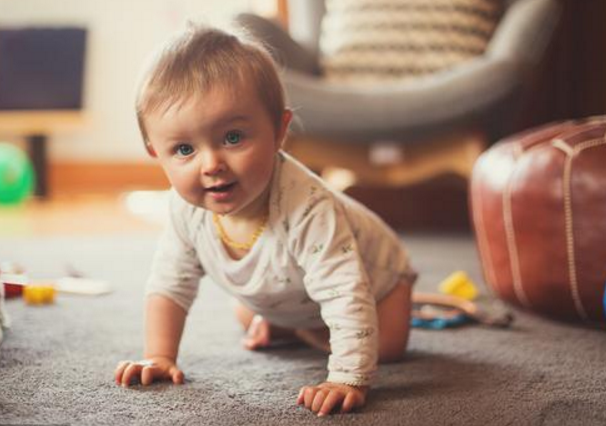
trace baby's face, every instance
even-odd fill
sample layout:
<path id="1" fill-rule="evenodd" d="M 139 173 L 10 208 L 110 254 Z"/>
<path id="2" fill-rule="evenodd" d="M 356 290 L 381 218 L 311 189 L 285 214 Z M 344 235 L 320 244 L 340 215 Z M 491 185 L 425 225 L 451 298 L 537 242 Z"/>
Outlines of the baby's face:
<path id="1" fill-rule="evenodd" d="M 173 106 L 165 112 L 161 109 L 145 118 L 149 141 L 156 153 L 159 161 L 174 188 L 188 203 L 222 214 L 249 216 L 262 211 L 274 167 L 275 155 L 280 147 L 284 132 L 276 132 L 269 115 L 258 99 L 256 91 L 249 85 L 241 85 L 230 90 L 218 88 L 188 100 L 179 106 Z M 284 118 L 287 125 L 290 116 Z"/>

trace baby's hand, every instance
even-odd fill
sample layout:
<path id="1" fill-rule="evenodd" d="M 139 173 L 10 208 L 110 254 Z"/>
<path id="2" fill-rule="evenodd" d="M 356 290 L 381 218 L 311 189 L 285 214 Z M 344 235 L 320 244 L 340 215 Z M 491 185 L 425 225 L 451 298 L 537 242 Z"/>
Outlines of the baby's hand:
<path id="1" fill-rule="evenodd" d="M 184 380 L 184 374 L 177 366 L 173 360 L 165 357 L 154 357 L 141 361 L 121 361 L 118 365 L 115 371 L 115 380 L 117 384 L 127 387 L 134 381 L 138 381 L 144 386 L 149 385 L 157 380 L 171 380 L 175 384 L 183 384 Z"/>
<path id="2" fill-rule="evenodd" d="M 337 383 L 325 382 L 316 386 L 306 386 L 301 389 L 297 401 L 297 405 L 303 405 L 319 416 L 324 416 L 328 414 L 337 406 L 341 405 L 341 413 L 349 412 L 354 408 L 363 406 L 365 402 L 368 387 L 356 387 Z"/>

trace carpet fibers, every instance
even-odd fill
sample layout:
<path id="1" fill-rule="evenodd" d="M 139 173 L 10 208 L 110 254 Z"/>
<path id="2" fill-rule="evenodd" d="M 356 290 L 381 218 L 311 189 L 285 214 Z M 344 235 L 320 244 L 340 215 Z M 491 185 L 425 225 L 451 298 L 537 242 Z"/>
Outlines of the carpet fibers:
<path id="1" fill-rule="evenodd" d="M 140 358 L 143 342 L 143 287 L 155 243 L 155 235 L 126 235 L 95 238 L 0 239 L 0 260 L 13 260 L 26 267 L 32 277 L 57 277 L 64 274 L 67 263 L 91 277 L 110 281 L 115 291 L 108 296 L 92 297 L 59 295 L 54 306 L 28 307 L 20 300 L 7 300 L 7 309 L 14 322 L 0 348 L 0 425 L 42 424 L 97 425 L 312 425 L 319 424 L 384 425 L 606 425 L 606 336 L 605 332 L 555 322 L 515 310 L 516 322 L 510 330 L 498 330 L 472 325 L 446 331 L 413 330 L 407 357 L 400 363 L 383 365 L 365 407 L 355 413 L 320 419 L 294 404 L 299 387 L 321 381 L 325 376 L 325 355 L 305 347 L 288 345 L 254 353 L 240 348 L 242 333 L 235 321 L 229 296 L 212 283 L 203 281 L 201 292 L 188 320 L 180 354 L 180 364 L 187 378 L 184 386 L 164 384 L 126 389 L 114 385 L 112 371 L 119 360 Z M 407 235 L 403 237 L 421 277 L 417 289 L 434 292 L 439 281 L 454 270 L 465 269 L 477 283 L 482 282 L 474 245 L 470 236 Z"/>

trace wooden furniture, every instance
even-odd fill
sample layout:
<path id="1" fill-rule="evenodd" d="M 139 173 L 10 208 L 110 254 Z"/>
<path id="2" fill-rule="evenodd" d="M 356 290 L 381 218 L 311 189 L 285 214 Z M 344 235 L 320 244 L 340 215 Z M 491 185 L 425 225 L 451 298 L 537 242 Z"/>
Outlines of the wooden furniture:
<path id="1" fill-rule="evenodd" d="M 0 111 L 0 133 L 6 134 L 10 133 L 25 137 L 36 174 L 35 195 L 44 198 L 48 196 L 48 172 L 47 143 L 50 134 L 55 131 L 71 130 L 80 127 L 84 120 L 84 113 L 76 111 L 68 111 L 52 110 L 44 111 Z"/>
<path id="2" fill-rule="evenodd" d="M 334 141 L 323 141 L 315 139 L 293 137 L 287 141 L 286 150 L 309 167 L 315 170 L 333 187 L 343 190 L 358 183 L 371 186 L 398 187 L 410 185 L 435 178 L 441 175 L 450 173 L 469 180 L 476 159 L 488 145 L 485 135 L 477 130 L 455 132 L 434 140 L 430 139 L 414 144 L 391 144 L 383 146 L 375 144 L 340 144 Z M 384 149 L 384 155 L 377 151 Z"/>

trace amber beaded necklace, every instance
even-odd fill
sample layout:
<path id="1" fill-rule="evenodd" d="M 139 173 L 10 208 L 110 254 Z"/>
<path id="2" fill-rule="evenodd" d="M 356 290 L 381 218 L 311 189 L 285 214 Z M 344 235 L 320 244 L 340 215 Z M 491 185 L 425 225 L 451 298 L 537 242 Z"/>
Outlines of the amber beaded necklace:
<path id="1" fill-rule="evenodd" d="M 240 250 L 249 250 L 253 247 L 255 243 L 264 231 L 267 225 L 268 220 L 268 216 L 266 215 L 259 226 L 252 234 L 248 241 L 244 243 L 240 243 L 232 240 L 227 234 L 220 221 L 219 214 L 213 213 L 213 221 L 219 234 L 221 241 L 229 247 Z"/>

